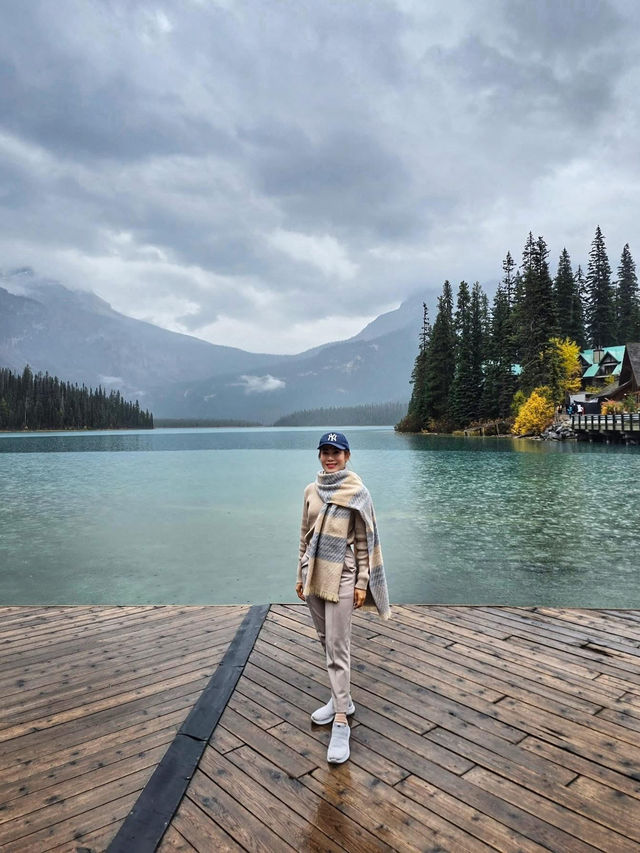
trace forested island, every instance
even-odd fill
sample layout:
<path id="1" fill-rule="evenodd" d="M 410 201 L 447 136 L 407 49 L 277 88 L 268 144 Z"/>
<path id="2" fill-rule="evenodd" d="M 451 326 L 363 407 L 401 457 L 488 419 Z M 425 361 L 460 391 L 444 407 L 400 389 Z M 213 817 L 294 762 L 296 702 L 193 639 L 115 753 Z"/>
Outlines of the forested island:
<path id="1" fill-rule="evenodd" d="M 502 420 L 518 435 L 542 429 L 552 419 L 555 407 L 565 402 L 565 393 L 580 390 L 579 353 L 588 346 L 597 347 L 640 340 L 640 304 L 635 266 L 628 244 L 624 246 L 614 282 L 602 232 L 598 226 L 591 247 L 586 277 L 579 265 L 574 272 L 566 247 L 561 253 L 555 278 L 551 277 L 545 238 L 528 235 L 519 269 L 508 251 L 502 266 L 504 274 L 490 308 L 487 295 L 477 281 L 471 288 L 464 280 L 459 285 L 455 307 L 451 284 L 445 280 L 433 326 L 429 320 L 426 304 L 416 360 L 411 377 L 412 394 L 407 413 L 397 425 L 398 431 L 417 432 L 422 431 L 451 432 L 484 422 Z"/>
<path id="2" fill-rule="evenodd" d="M 27 365 L 21 374 L 0 367 L 0 430 L 125 429 L 153 429 L 153 417 L 150 412 L 141 410 L 138 401 L 130 402 L 124 399 L 118 390 L 107 392 L 101 388 L 93 389 L 65 382 L 47 373 L 34 373 Z"/>

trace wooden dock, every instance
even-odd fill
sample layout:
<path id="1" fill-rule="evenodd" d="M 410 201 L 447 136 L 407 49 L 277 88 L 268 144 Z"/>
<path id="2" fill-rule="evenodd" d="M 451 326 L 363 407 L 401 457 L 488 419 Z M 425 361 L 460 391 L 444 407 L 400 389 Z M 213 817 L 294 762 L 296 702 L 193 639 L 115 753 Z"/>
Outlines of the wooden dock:
<path id="1" fill-rule="evenodd" d="M 352 760 L 335 768 L 324 760 L 331 727 L 312 726 L 308 714 L 329 696 L 323 659 L 304 605 L 271 605 L 220 719 L 157 847 L 162 853 L 228 851 L 492 851 L 531 853 L 535 851 L 640 851 L 640 611 L 620 611 L 493 607 L 395 606 L 389 623 L 363 613 L 354 619 L 352 691 L 357 710 L 352 720 Z M 201 698 L 248 613 L 248 607 L 14 607 L 0 609 L 0 851 L 87 853 L 106 850 L 122 833 L 158 773 L 184 721 Z M 135 853 L 148 849 L 142 844 L 129 848 Z"/>
<path id="2" fill-rule="evenodd" d="M 594 414 L 575 415 L 571 416 L 571 426 L 579 440 L 598 441 L 609 443 L 617 443 L 636 444 L 640 443 L 640 413 L 622 413 L 606 415 Z"/>

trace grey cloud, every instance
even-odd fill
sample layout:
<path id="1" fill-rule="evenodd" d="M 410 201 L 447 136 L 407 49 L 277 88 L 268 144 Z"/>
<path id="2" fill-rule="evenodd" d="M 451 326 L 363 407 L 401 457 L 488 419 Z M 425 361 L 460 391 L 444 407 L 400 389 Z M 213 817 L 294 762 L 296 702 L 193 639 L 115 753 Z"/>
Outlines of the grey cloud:
<path id="1" fill-rule="evenodd" d="M 490 279 L 508 247 L 516 256 L 529 228 L 552 239 L 553 193 L 562 200 L 566 233 L 591 235 L 597 220 L 620 245 L 634 237 L 606 226 L 608 216 L 621 218 L 602 189 L 635 169 L 635 112 L 624 93 L 635 92 L 640 65 L 635 52 L 640 14 L 631 2 L 479 0 L 478 4 L 324 0 L 319 3 L 198 3 L 191 0 L 56 2 L 29 0 L 6 6 L 0 38 L 0 220 L 0 265 L 33 263 L 42 275 L 65 269 L 79 278 L 65 283 L 90 287 L 93 269 L 106 299 L 112 293 L 118 308 L 161 318 L 196 332 L 224 316 L 254 328 L 256 349 L 264 323 L 275 329 L 317 319 L 320 335 L 323 316 L 377 314 L 419 287 L 449 278 Z M 569 175 L 576 161 L 597 177 L 570 210 L 566 204 Z M 287 252 L 287 233 L 315 247 L 315 253 Z M 336 263 L 318 261 L 323 246 L 337 255 Z"/>
<path id="2" fill-rule="evenodd" d="M 286 225 L 328 229 L 337 233 L 366 231 L 368 237 L 385 236 L 408 227 L 407 217 L 399 212 L 401 223 L 395 225 L 389 211 L 400 196 L 406 198 L 411 179 L 397 154 L 389 150 L 377 139 L 373 130 L 368 134 L 361 130 L 335 128 L 327 131 L 326 137 L 316 142 L 297 134 L 282 136 L 282 144 L 257 147 L 255 165 L 258 182 L 266 194 L 277 199 L 287 216 Z"/>
<path id="3" fill-rule="evenodd" d="M 623 21 L 615 6 L 606 0 L 574 0 L 570 3 L 553 0 L 537 0 L 533 3 L 526 0 L 505 0 L 503 8 L 505 20 L 510 29 L 511 45 L 521 56 L 523 52 L 529 56 L 563 58 L 569 55 L 580 60 L 588 50 L 600 50 L 605 40 L 620 33 Z"/>

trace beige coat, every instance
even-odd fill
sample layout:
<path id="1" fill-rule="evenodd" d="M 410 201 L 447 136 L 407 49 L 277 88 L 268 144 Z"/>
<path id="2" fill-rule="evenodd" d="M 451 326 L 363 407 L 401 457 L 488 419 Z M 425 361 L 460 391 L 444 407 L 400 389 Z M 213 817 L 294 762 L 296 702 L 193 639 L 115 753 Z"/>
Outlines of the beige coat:
<path id="1" fill-rule="evenodd" d="M 367 544 L 366 527 L 361 515 L 353 510 L 349 528 L 347 542 L 348 546 L 346 560 L 353 558 L 354 551 L 357 570 L 356 588 L 366 590 L 368 585 L 369 577 L 369 560 Z M 300 541 L 300 548 L 297 575 L 297 583 L 302 582 L 302 569 L 308 544 L 312 537 L 316 520 L 323 506 L 323 502 L 318 494 L 315 481 L 306 487 L 304 493 Z"/>

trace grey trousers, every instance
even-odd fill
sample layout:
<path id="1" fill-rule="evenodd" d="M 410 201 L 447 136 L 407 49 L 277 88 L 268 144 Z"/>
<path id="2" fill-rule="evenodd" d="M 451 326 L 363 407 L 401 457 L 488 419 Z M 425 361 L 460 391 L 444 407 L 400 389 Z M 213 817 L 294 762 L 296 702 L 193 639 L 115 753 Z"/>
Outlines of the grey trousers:
<path id="1" fill-rule="evenodd" d="M 357 571 L 353 554 L 349 549 L 342 572 L 339 590 L 339 602 L 330 602 L 310 594 L 306 600 L 319 639 L 326 653 L 326 662 L 335 713 L 346 713 L 350 699 L 350 645 L 354 590 Z"/>

